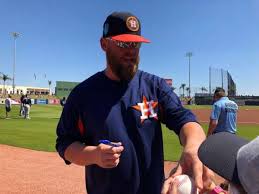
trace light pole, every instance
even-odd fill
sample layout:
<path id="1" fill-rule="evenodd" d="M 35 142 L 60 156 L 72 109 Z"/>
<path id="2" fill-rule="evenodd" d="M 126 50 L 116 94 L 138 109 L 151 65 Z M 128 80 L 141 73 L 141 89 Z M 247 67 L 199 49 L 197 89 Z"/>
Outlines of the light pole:
<path id="1" fill-rule="evenodd" d="M 13 61 L 14 59 L 13 64 L 13 83 L 12 85 L 13 89 L 13 95 L 15 92 L 15 73 L 16 59 L 16 40 L 19 36 L 20 34 L 16 32 L 13 32 L 12 35 L 14 39 L 14 56 L 12 57 L 14 57 Z"/>
<path id="2" fill-rule="evenodd" d="M 189 98 L 191 95 L 191 82 L 190 84 L 191 80 L 190 82 L 191 78 L 191 74 L 190 71 L 191 73 L 190 66 L 190 61 L 192 56 L 193 56 L 192 52 L 187 52 L 186 54 L 186 58 L 187 56 L 189 60 Z"/>

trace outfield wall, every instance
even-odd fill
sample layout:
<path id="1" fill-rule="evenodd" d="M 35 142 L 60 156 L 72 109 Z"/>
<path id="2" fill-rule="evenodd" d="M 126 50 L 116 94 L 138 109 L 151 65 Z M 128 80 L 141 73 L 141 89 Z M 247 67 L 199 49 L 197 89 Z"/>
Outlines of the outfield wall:
<path id="1" fill-rule="evenodd" d="M 60 104 L 60 99 L 31 99 L 31 103 L 34 104 L 42 104 L 40 105 L 49 104 Z M 5 104 L 5 98 L 0 98 L 0 104 Z M 20 104 L 20 101 L 18 101 L 12 100 L 12 104 Z"/>
<path id="2" fill-rule="evenodd" d="M 229 99 L 234 101 L 240 106 L 246 105 L 249 106 L 259 106 L 259 96 L 229 96 Z M 213 96 L 195 96 L 195 104 L 198 105 L 212 105 L 213 103 Z"/>

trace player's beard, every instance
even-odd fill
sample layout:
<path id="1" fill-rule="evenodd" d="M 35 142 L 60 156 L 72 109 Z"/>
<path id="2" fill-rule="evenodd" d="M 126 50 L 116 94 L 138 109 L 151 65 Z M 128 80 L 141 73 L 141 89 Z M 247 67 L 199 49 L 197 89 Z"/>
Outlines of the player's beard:
<path id="1" fill-rule="evenodd" d="M 139 60 L 139 56 L 134 59 L 132 59 L 128 62 L 123 63 L 119 61 L 118 57 L 112 55 L 107 52 L 106 55 L 107 59 L 107 63 L 108 63 L 113 73 L 122 81 L 129 81 L 133 78 L 136 73 L 138 69 Z"/>

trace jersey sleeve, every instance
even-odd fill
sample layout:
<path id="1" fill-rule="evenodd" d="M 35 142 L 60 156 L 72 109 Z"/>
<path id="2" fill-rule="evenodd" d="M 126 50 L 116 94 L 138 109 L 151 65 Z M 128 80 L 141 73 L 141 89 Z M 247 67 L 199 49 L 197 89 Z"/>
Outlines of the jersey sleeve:
<path id="1" fill-rule="evenodd" d="M 170 130 L 174 130 L 176 134 L 178 134 L 179 136 L 180 131 L 184 124 L 188 123 L 189 122 L 197 122 L 195 115 L 189 110 L 183 107 L 180 100 L 177 95 L 173 92 L 172 88 L 162 79 L 160 82 L 159 87 L 159 116 L 162 123 L 166 124 L 166 125 Z"/>
<path id="2" fill-rule="evenodd" d="M 59 154 L 64 160 L 66 164 L 70 164 L 72 162 L 67 161 L 64 156 L 65 150 L 74 142 L 78 141 L 83 143 L 83 139 L 82 130 L 83 126 L 79 111 L 78 106 L 76 103 L 77 101 L 74 95 L 70 95 L 66 104 L 62 112 L 56 131 L 57 135 L 56 144 L 56 149 Z"/>
<path id="3" fill-rule="evenodd" d="M 214 103 L 213 105 L 211 114 L 210 118 L 213 120 L 218 120 L 220 115 L 221 109 L 221 108 L 218 104 Z"/>

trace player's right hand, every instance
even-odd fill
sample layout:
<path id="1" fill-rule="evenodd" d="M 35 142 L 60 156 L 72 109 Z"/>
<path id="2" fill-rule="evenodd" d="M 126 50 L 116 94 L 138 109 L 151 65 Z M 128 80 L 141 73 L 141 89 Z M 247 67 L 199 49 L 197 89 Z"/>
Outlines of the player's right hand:
<path id="1" fill-rule="evenodd" d="M 177 188 L 179 184 L 178 180 L 171 177 L 169 177 L 164 183 L 161 193 L 162 194 L 177 194 L 178 192 L 177 193 Z"/>
<path id="2" fill-rule="evenodd" d="M 121 143 L 122 142 L 113 142 L 111 143 L 119 145 L 116 147 L 114 147 L 110 145 L 102 144 L 102 143 L 98 145 L 96 149 L 97 159 L 96 164 L 101 167 L 104 168 L 112 168 L 116 167 L 119 163 L 120 162 L 120 158 L 121 154 L 124 149 L 124 148 Z"/>

